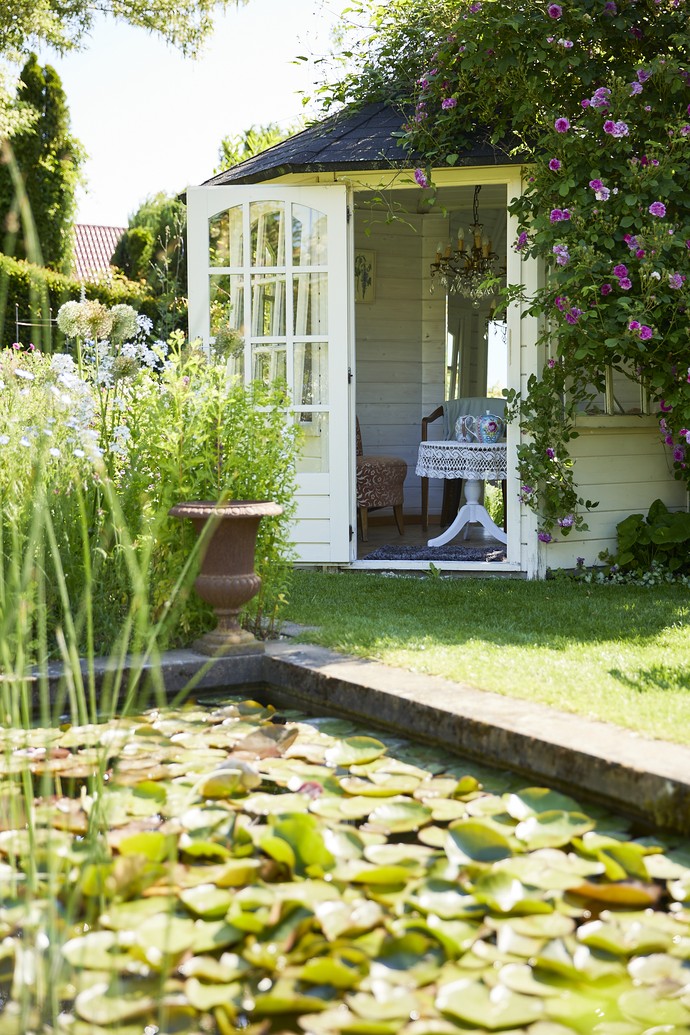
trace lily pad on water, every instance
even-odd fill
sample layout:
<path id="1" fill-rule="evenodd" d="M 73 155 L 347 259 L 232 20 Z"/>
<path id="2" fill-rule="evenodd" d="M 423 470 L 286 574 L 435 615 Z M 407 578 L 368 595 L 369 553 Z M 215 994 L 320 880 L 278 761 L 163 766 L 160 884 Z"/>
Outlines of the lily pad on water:
<path id="1" fill-rule="evenodd" d="M 347 738 L 334 744 L 326 752 L 325 758 L 328 765 L 335 767 L 347 767 L 353 765 L 361 765 L 374 760 L 386 753 L 386 747 L 382 742 L 371 737 L 359 736 Z"/>
<path id="2" fill-rule="evenodd" d="M 490 1031 L 497 1031 L 530 1024 L 544 1017 L 544 1009 L 541 1000 L 531 995 L 524 995 L 503 985 L 498 985 L 491 989 L 477 981 L 459 981 L 440 988 L 436 1000 L 436 1006 L 443 1014 L 449 1014 L 461 1021 L 479 1026 Z"/>
<path id="3" fill-rule="evenodd" d="M 444 846 L 450 860 L 461 863 L 471 862 L 490 863 L 510 857 L 514 852 L 508 838 L 487 820 L 471 819 L 457 821 L 450 824 Z"/>

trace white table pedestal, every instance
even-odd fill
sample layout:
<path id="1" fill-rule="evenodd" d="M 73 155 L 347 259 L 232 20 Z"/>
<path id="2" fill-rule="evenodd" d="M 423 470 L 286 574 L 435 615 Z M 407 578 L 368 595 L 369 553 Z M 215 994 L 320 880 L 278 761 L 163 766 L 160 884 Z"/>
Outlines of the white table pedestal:
<path id="1" fill-rule="evenodd" d="M 485 507 L 479 502 L 480 490 L 480 482 L 476 480 L 466 480 L 464 487 L 466 502 L 460 509 L 452 524 L 438 537 L 428 540 L 427 545 L 431 547 L 439 547 L 445 545 L 458 535 L 465 526 L 465 540 L 469 533 L 469 524 L 474 523 L 479 523 L 495 538 L 503 544 L 507 544 L 507 534 L 492 520 Z"/>

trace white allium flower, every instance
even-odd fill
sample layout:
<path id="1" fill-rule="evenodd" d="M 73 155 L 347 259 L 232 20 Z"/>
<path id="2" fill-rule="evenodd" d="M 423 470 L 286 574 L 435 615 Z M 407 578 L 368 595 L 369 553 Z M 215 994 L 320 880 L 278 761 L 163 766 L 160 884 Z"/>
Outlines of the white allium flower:
<path id="1" fill-rule="evenodd" d="M 109 311 L 112 318 L 112 329 L 111 333 L 114 340 L 121 343 L 126 339 L 136 334 L 138 329 L 138 315 L 133 307 L 127 304 L 117 304 Z"/>
<path id="2" fill-rule="evenodd" d="M 79 320 L 81 309 L 81 303 L 74 301 L 68 301 L 58 310 L 57 321 L 58 327 L 67 338 L 75 338 L 81 334 Z"/>

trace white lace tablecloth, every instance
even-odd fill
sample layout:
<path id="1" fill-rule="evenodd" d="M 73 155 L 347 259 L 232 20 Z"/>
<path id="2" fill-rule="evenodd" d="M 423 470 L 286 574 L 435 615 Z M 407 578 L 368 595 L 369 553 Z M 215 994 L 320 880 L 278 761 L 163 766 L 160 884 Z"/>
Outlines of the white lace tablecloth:
<path id="1" fill-rule="evenodd" d="M 492 481 L 505 479 L 507 474 L 506 442 L 493 444 L 475 443 L 465 443 L 452 440 L 430 442 L 420 442 L 416 470 L 418 476 L 430 478 L 478 480 Z"/>

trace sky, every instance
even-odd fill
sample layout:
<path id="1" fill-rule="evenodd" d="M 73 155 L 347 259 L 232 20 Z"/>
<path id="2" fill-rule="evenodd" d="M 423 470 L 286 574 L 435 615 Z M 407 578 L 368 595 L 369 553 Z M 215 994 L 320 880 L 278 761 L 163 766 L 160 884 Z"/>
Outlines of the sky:
<path id="1" fill-rule="evenodd" d="M 347 0 L 250 0 L 247 6 L 217 15 L 214 35 L 198 60 L 187 59 L 144 30 L 101 18 L 81 51 L 64 57 L 45 49 L 38 59 L 53 66 L 61 77 L 70 111 L 72 130 L 89 155 L 84 170 L 89 185 L 79 196 L 77 222 L 124 227 L 141 202 L 157 192 L 177 193 L 210 177 L 217 166 L 221 138 L 243 132 L 253 124 L 275 123 L 288 127 L 304 113 L 299 91 L 309 92 L 319 73 L 309 63 L 293 63 L 297 55 L 320 55 L 328 51 L 330 31 L 347 5 Z"/>

